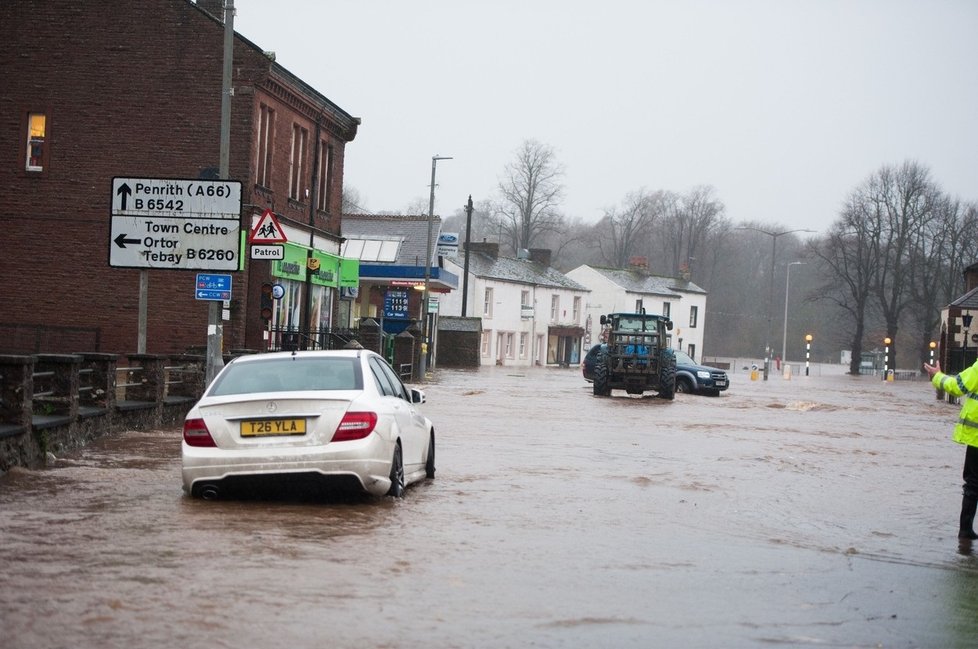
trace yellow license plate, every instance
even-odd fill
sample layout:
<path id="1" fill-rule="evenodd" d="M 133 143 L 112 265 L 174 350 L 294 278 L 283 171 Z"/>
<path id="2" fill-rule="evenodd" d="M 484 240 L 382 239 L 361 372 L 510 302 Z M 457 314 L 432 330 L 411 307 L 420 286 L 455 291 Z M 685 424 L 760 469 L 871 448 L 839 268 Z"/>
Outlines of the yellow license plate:
<path id="1" fill-rule="evenodd" d="M 262 420 L 247 420 L 241 422 L 241 426 L 240 433 L 242 437 L 259 436 L 288 435 L 303 435 L 306 431 L 306 424 L 305 419 L 266 419 Z"/>

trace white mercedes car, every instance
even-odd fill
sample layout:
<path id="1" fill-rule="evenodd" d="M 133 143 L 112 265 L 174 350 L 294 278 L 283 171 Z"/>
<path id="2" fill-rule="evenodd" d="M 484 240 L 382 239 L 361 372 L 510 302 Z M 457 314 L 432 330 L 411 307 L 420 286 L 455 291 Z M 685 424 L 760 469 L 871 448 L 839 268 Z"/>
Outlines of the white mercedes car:
<path id="1" fill-rule="evenodd" d="M 435 477 L 435 436 L 432 422 L 418 410 L 426 397 L 420 389 L 408 389 L 382 356 L 365 349 L 348 350 L 280 352 L 238 357 L 225 366 L 184 419 L 182 451 L 183 490 L 192 496 L 211 500 L 245 487 L 250 490 L 285 482 L 314 483 L 327 489 L 352 488 L 374 495 L 402 497 L 407 484 Z"/>

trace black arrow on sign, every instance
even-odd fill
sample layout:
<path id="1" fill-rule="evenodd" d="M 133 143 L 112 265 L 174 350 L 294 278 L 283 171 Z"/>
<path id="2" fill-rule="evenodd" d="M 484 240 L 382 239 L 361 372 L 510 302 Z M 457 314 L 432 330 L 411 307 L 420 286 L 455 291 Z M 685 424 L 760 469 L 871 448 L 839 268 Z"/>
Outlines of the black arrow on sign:
<path id="1" fill-rule="evenodd" d="M 127 183 L 123 183 L 117 191 L 117 195 L 122 195 L 121 204 L 121 210 L 124 211 L 127 209 L 127 197 L 132 195 L 132 191 L 130 187 L 129 187 Z"/>
<path id="2" fill-rule="evenodd" d="M 125 248 L 127 244 L 137 244 L 141 243 L 141 239 L 134 239 L 126 238 L 127 234 L 121 234 L 113 241 L 121 248 Z"/>

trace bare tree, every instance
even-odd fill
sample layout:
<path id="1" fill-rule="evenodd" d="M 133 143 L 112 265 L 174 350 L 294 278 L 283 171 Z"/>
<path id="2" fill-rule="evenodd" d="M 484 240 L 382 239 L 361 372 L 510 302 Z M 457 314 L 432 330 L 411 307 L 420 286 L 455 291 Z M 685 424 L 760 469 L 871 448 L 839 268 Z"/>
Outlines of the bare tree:
<path id="1" fill-rule="evenodd" d="M 647 235 L 647 231 L 658 215 L 656 198 L 643 190 L 627 194 L 620 207 L 607 209 L 597 229 L 599 235 L 597 239 L 604 263 L 616 268 L 626 268 L 630 259 L 640 242 L 640 238 Z"/>
<path id="2" fill-rule="evenodd" d="M 866 204 L 859 190 L 852 193 L 842 215 L 833 225 L 828 235 L 823 239 L 810 242 L 809 249 L 812 256 L 822 262 L 818 266 L 825 282 L 811 298 L 832 303 L 849 317 L 851 336 L 849 342 L 851 353 L 849 373 L 859 375 L 867 313 L 872 295 L 873 281 L 879 261 L 876 243 L 880 233 L 874 229 L 876 222 L 865 217 Z"/>
<path id="3" fill-rule="evenodd" d="M 367 208 L 363 206 L 365 202 L 356 188 L 350 185 L 344 185 L 342 192 L 342 213 L 347 214 L 364 214 L 368 213 Z"/>
<path id="4" fill-rule="evenodd" d="M 558 211 L 564 192 L 562 181 L 564 173 L 551 147 L 530 138 L 524 141 L 516 153 L 516 159 L 506 166 L 504 177 L 498 183 L 501 199 L 497 205 L 497 218 L 500 226 L 512 244 L 514 252 L 524 248 L 529 249 L 542 234 L 559 230 L 562 218 Z"/>
<path id="5" fill-rule="evenodd" d="M 898 167 L 884 166 L 865 182 L 860 193 L 865 216 L 872 222 L 879 236 L 871 242 L 879 262 L 873 269 L 873 292 L 885 321 L 886 335 L 890 340 L 887 367 L 893 368 L 897 347 L 897 336 L 902 312 L 913 302 L 911 268 L 913 264 L 911 254 L 915 243 L 926 237 L 924 230 L 935 215 L 935 200 L 939 195 L 927 168 L 913 162 L 906 162 Z"/>
<path id="6" fill-rule="evenodd" d="M 705 252 L 703 248 L 711 233 L 723 225 L 725 208 L 722 202 L 717 198 L 713 186 L 696 186 L 685 194 L 665 202 L 667 209 L 665 216 L 660 222 L 656 233 L 665 259 L 669 265 L 667 272 L 674 274 L 689 270 L 692 261 Z"/>
<path id="7" fill-rule="evenodd" d="M 963 205 L 960 201 L 941 194 L 933 199 L 935 217 L 922 228 L 912 243 L 909 268 L 911 275 L 911 288 L 913 304 L 910 314 L 910 320 L 916 327 L 916 331 L 919 336 L 918 349 L 918 359 L 921 363 L 929 359 L 929 343 L 938 339 L 941 307 L 957 298 L 962 289 L 961 278 L 964 268 L 978 256 L 978 210 L 974 204 Z"/>

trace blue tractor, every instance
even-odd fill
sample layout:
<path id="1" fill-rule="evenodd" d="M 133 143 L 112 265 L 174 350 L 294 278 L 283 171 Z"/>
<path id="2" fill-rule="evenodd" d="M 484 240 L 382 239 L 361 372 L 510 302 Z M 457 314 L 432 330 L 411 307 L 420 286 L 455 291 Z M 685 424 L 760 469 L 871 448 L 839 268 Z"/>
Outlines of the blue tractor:
<path id="1" fill-rule="evenodd" d="M 613 389 L 625 390 L 629 394 L 642 394 L 647 391 L 655 391 L 661 399 L 674 400 L 676 385 L 676 360 L 674 351 L 667 346 L 667 337 L 673 326 L 672 320 L 664 316 L 646 314 L 643 308 L 642 313 L 614 313 L 601 316 L 600 320 L 608 343 L 599 354 L 594 367 L 593 392 L 594 396 L 610 396 Z"/>

